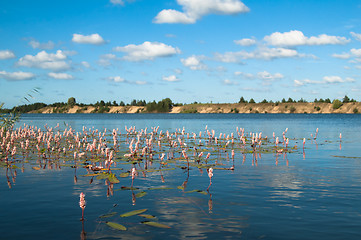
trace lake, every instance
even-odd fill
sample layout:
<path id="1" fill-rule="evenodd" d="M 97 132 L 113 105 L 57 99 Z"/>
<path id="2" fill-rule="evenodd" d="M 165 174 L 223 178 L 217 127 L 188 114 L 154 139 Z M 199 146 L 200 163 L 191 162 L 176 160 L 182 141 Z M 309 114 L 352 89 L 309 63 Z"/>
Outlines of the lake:
<path id="1" fill-rule="evenodd" d="M 361 115 L 355 114 L 161 114 L 24 114 L 16 127 L 35 126 L 55 137 L 58 130 L 62 138 L 58 146 L 52 141 L 48 147 L 39 142 L 40 149 L 36 151 L 34 138 L 33 149 L 21 152 L 19 143 L 15 143 L 18 152 L 11 158 L 11 167 L 7 167 L 3 158 L 0 173 L 0 213 L 1 239 L 224 239 L 361 239 L 361 156 L 360 152 Z M 114 162 L 109 171 L 92 171 L 88 165 L 103 164 L 105 148 L 98 153 L 85 150 L 85 145 L 101 138 L 107 148 L 114 151 Z M 82 210 L 79 206 L 79 196 L 81 192 L 85 193 L 84 221 L 81 221 Z M 143 209 L 144 213 L 122 218 L 123 213 Z M 140 148 L 137 154 L 130 157 L 123 157 L 136 147 Z M 118 230 L 111 223 L 117 223 L 126 227 L 126 231 Z M 113 129 L 117 130 L 117 146 L 113 146 Z M 70 127 L 74 130 L 66 140 L 64 130 Z M 86 152 L 85 156 L 73 158 L 73 152 Z M 133 166 L 138 173 L 133 179 L 130 173 Z M 209 177 L 207 170 L 213 167 L 213 178 Z M 78 132 L 80 140 L 73 140 Z M 143 157 L 138 157 L 145 146 Z M 290 140 L 287 147 L 284 139 Z M 279 141 L 276 147 L 276 137 Z"/>

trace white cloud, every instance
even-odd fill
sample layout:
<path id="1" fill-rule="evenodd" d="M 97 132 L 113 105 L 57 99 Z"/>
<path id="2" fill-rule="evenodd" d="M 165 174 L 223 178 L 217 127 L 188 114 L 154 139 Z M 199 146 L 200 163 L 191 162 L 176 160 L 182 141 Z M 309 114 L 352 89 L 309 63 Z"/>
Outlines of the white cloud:
<path id="1" fill-rule="evenodd" d="M 123 78 L 119 76 L 115 76 L 113 77 L 109 77 L 108 79 L 112 81 L 118 83 L 125 82 L 127 81 Z"/>
<path id="2" fill-rule="evenodd" d="M 12 51 L 8 50 L 0 50 L 0 60 L 2 60 L 14 58 L 16 57 L 14 53 Z"/>
<path id="3" fill-rule="evenodd" d="M 190 24 L 194 23 L 199 19 L 204 16 L 210 14 L 220 14 L 224 15 L 237 14 L 248 12 L 249 8 L 239 0 L 177 0 L 177 3 L 182 6 L 183 12 L 178 11 L 173 9 L 165 9 L 158 13 L 158 15 L 154 18 L 153 22 L 158 23 L 177 23 Z"/>
<path id="4" fill-rule="evenodd" d="M 153 42 L 149 42 L 147 41 L 142 44 L 138 45 L 131 44 L 123 47 L 116 47 L 112 50 L 122 52 L 124 52 L 128 54 L 122 58 L 125 60 L 132 61 L 152 60 L 159 57 L 167 57 L 175 55 L 180 53 L 180 50 L 169 45 L 163 44 L 165 43 Z"/>
<path id="5" fill-rule="evenodd" d="M 350 53 L 357 57 L 361 57 L 361 49 L 354 49 L 354 48 L 350 50 Z"/>
<path id="6" fill-rule="evenodd" d="M 246 73 L 237 71 L 238 72 L 234 72 L 234 75 L 237 76 L 241 76 L 242 78 L 249 79 L 254 79 L 256 78 L 255 75 L 254 75 L 250 73 Z"/>
<path id="7" fill-rule="evenodd" d="M 182 64 L 187 67 L 191 69 L 192 70 L 203 70 L 207 69 L 207 66 L 203 63 L 202 59 L 204 59 L 204 56 L 200 56 L 192 55 L 192 56 L 185 59 L 181 59 Z"/>
<path id="8" fill-rule="evenodd" d="M 256 40 L 254 39 L 245 38 L 240 40 L 235 40 L 234 43 L 238 45 L 245 46 L 250 46 L 256 44 Z"/>
<path id="9" fill-rule="evenodd" d="M 55 53 L 47 53 L 46 51 L 42 51 L 38 53 L 38 54 L 34 56 L 30 55 L 25 55 L 24 57 L 20 58 L 17 64 L 20 66 L 31 67 L 46 69 L 49 69 L 54 71 L 58 71 L 65 70 L 70 68 L 70 67 L 67 61 L 66 63 L 67 58 L 66 54 L 63 51 L 59 50 L 54 54 Z"/>
<path id="10" fill-rule="evenodd" d="M 34 49 L 50 50 L 54 48 L 55 44 L 51 41 L 49 41 L 46 43 L 40 43 L 40 42 L 35 40 L 31 40 L 29 43 L 30 46 Z"/>
<path id="11" fill-rule="evenodd" d="M 351 58 L 351 54 L 347 53 L 344 53 L 340 54 L 332 54 L 332 57 L 342 59 L 347 59 Z"/>
<path id="12" fill-rule="evenodd" d="M 163 76 L 163 78 L 162 78 L 164 81 L 173 82 L 179 81 L 179 77 L 178 79 L 175 75 L 172 75 L 168 76 Z"/>
<path id="13" fill-rule="evenodd" d="M 49 75 L 48 76 L 55 79 L 62 79 L 66 80 L 73 79 L 73 76 L 69 74 L 65 73 L 57 73 L 51 72 L 47 74 Z"/>
<path id="14" fill-rule="evenodd" d="M 228 79 L 226 79 L 221 82 L 225 85 L 238 85 L 238 83 L 230 80 Z"/>
<path id="15" fill-rule="evenodd" d="M 349 82 L 353 82 L 356 81 L 352 78 L 350 78 L 348 77 L 344 79 L 339 76 L 326 76 L 324 77 L 323 78 L 324 82 L 327 83 L 340 83 Z"/>
<path id="16" fill-rule="evenodd" d="M 284 78 L 284 76 L 282 74 L 278 73 L 272 74 L 266 71 L 261 72 L 257 73 L 257 77 L 262 80 L 269 81 L 271 81 Z"/>
<path id="17" fill-rule="evenodd" d="M 124 5 L 124 1 L 122 0 L 110 0 L 111 3 L 115 5 L 122 5 L 123 6 Z"/>
<path id="18" fill-rule="evenodd" d="M 345 44 L 349 42 L 350 42 L 350 40 L 345 38 L 345 37 L 334 36 L 330 36 L 325 34 L 322 34 L 316 37 L 315 36 L 307 37 L 300 31 L 296 30 L 291 30 L 293 31 L 283 33 L 277 32 L 273 33 L 269 36 L 265 36 L 264 39 L 268 44 L 275 46 L 291 47 L 295 46 L 308 45 L 316 45 L 339 44 Z"/>
<path id="19" fill-rule="evenodd" d="M 144 85 L 148 83 L 145 81 L 135 81 L 135 84 L 138 85 Z"/>
<path id="20" fill-rule="evenodd" d="M 177 68 L 178 69 L 174 69 L 174 72 L 178 74 L 182 74 L 183 72 L 181 69 Z"/>
<path id="21" fill-rule="evenodd" d="M 343 83 L 352 82 L 356 81 L 354 79 L 349 77 L 343 78 L 342 78 L 339 76 L 324 76 L 322 79 L 322 81 L 317 81 L 308 79 L 300 80 L 294 80 L 294 85 L 297 87 L 303 86 L 309 84 L 330 84 Z"/>
<path id="22" fill-rule="evenodd" d="M 98 59 L 98 64 L 105 67 L 111 65 L 111 60 L 115 60 L 117 59 L 116 55 L 109 53 L 110 54 L 105 54 L 101 55 L 99 61 Z"/>
<path id="23" fill-rule="evenodd" d="M 104 39 L 98 34 L 96 33 L 94 34 L 89 35 L 73 34 L 73 36 L 72 41 L 76 43 L 85 44 L 89 44 L 100 45 L 105 43 Z"/>
<path id="24" fill-rule="evenodd" d="M 89 63 L 85 61 L 82 61 L 81 63 L 84 67 L 89 68 L 91 67 Z"/>
<path id="25" fill-rule="evenodd" d="M 217 53 L 215 55 L 216 60 L 223 62 L 232 63 L 238 63 L 242 61 L 240 60 L 253 59 L 257 59 L 270 60 L 278 58 L 304 57 L 306 56 L 303 54 L 299 54 L 296 50 L 292 49 L 282 48 L 271 48 L 261 47 L 263 48 L 259 48 L 254 51 L 250 52 L 245 51 L 233 52 L 227 52 L 223 54 Z"/>
<path id="26" fill-rule="evenodd" d="M 356 40 L 361 41 L 361 34 L 356 33 L 352 32 L 350 33 Z"/>
<path id="27" fill-rule="evenodd" d="M 0 71 L 0 78 L 2 78 L 11 81 L 29 80 L 35 78 L 35 74 L 28 72 L 20 72 L 22 71 L 16 72 L 12 72 Z"/>
<path id="28" fill-rule="evenodd" d="M 110 0 L 110 4 L 111 3 L 114 5 L 124 6 L 125 4 L 125 2 L 131 3 L 129 2 L 133 2 L 136 0 Z"/>

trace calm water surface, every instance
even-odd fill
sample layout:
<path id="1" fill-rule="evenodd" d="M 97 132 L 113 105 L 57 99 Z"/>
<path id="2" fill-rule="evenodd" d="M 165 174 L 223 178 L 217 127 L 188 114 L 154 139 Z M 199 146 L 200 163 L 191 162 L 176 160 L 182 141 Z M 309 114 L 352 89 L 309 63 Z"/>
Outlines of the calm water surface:
<path id="1" fill-rule="evenodd" d="M 162 171 L 163 183 L 160 172 L 141 174 L 134 180 L 134 186 L 140 190 L 121 190 L 121 186 L 131 186 L 131 177 L 119 178 L 120 183 L 114 184 L 113 195 L 107 193 L 108 187 L 103 180 L 94 179 L 90 185 L 91 177 L 85 177 L 86 169 L 65 167 L 55 170 L 47 169 L 33 170 L 34 163 L 23 163 L 24 171 L 17 170 L 17 174 L 13 180 L 14 172 L 0 167 L 0 224 L 1 228 L 0 239 L 193 239 L 361 239 L 361 156 L 360 151 L 361 115 L 257 114 L 80 114 L 67 115 L 65 114 L 35 115 L 23 115 L 18 127 L 24 124 L 42 127 L 46 124 L 51 128 L 58 124 L 63 131 L 67 125 L 80 132 L 83 126 L 100 130 L 117 128 L 124 133 L 124 126 L 134 126 L 138 129 L 159 126 L 160 130 L 173 132 L 184 127 L 187 132 L 204 133 L 205 126 L 216 131 L 215 135 L 236 133 L 236 127 L 245 128 L 246 133 L 260 132 L 273 141 L 272 133 L 281 138 L 284 130 L 288 128 L 287 136 L 290 140 L 290 146 L 298 145 L 298 150 L 287 154 L 268 153 L 257 157 L 235 151 L 234 171 L 215 169 L 209 194 L 204 194 L 191 190 L 206 190 L 209 184 L 209 180 L 206 169 L 201 170 L 192 166 L 188 174 L 187 170 L 176 167 L 170 171 Z M 168 225 L 170 229 L 157 228 L 140 224 L 147 219 L 137 216 L 120 218 L 121 213 L 138 209 L 148 209 L 146 213 L 156 216 L 156 221 Z M 80 191 L 86 195 L 85 222 L 80 221 L 81 213 L 78 202 Z M 105 221 L 117 222 L 127 227 L 127 231 L 118 231 L 106 226 Z M 232 160 L 227 159 L 225 152 L 217 160 L 226 166 L 232 166 Z M 316 128 L 320 128 L 316 142 L 311 139 L 311 134 L 315 135 Z M 108 218 L 99 218 L 99 216 L 114 212 L 118 214 Z M 134 195 L 145 190 L 146 196 L 134 198 Z M 128 170 L 132 165 L 119 164 L 116 166 Z M 304 154 L 302 148 L 302 138 L 307 138 Z M 186 181 L 187 185 L 184 191 L 178 188 Z M 8 187 L 7 176 L 11 178 L 12 188 Z M 342 132 L 342 143 L 338 138 Z M 168 166 L 174 167 L 176 162 Z"/>

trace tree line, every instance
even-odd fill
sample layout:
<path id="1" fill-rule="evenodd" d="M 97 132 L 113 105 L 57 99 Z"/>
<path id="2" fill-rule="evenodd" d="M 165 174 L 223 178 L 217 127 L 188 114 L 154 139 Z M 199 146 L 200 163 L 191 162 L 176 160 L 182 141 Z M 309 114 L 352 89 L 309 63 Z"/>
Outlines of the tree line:
<path id="1" fill-rule="evenodd" d="M 8 109 L 0 108 L 0 113 L 26 113 L 34 111 L 47 107 L 52 107 L 55 113 L 59 113 L 66 112 L 70 108 L 74 106 L 79 106 L 82 110 L 86 110 L 90 106 L 95 108 L 93 112 L 96 113 L 105 113 L 110 111 L 110 107 L 117 106 L 133 106 L 144 107 L 143 112 L 149 112 L 147 113 L 157 112 L 161 113 L 166 112 L 170 112 L 174 106 L 183 106 L 183 103 L 173 103 L 170 98 L 166 98 L 161 100 L 157 102 L 155 100 L 148 102 L 144 100 L 139 100 L 133 99 L 130 103 L 126 104 L 122 101 L 118 103 L 115 101 L 109 101 L 105 102 L 104 100 L 97 101 L 96 103 L 92 104 L 77 103 L 75 97 L 70 97 L 67 102 L 58 102 L 50 104 L 41 103 L 39 102 L 31 104 L 26 104 L 18 106 Z M 356 99 L 350 99 L 347 95 L 341 101 L 337 99 L 332 101 L 328 98 L 324 99 L 315 99 L 312 103 L 333 103 L 338 105 L 351 102 L 356 102 Z M 280 101 L 275 101 L 275 102 L 264 99 L 257 103 L 272 103 L 276 104 L 283 103 L 307 103 L 307 101 L 302 98 L 297 101 L 290 98 L 286 99 L 284 98 Z M 242 96 L 238 102 L 246 104 L 249 103 L 256 103 L 256 101 L 252 98 L 248 101 Z M 192 104 L 200 104 L 202 103 L 195 102 Z"/>

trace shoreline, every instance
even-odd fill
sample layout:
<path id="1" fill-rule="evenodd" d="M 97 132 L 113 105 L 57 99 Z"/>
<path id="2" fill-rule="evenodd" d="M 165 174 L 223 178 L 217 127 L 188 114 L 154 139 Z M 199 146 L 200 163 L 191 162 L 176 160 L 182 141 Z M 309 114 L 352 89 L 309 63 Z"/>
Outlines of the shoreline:
<path id="1" fill-rule="evenodd" d="M 303 103 L 298 102 L 294 103 L 231 103 L 233 104 L 221 103 L 216 104 L 208 103 L 189 104 L 181 106 L 174 106 L 169 113 L 171 114 L 182 113 L 198 113 L 202 114 L 213 113 L 235 114 L 239 113 L 246 114 L 252 113 L 269 114 L 289 114 L 287 113 L 301 114 L 353 114 L 361 112 L 361 102 L 355 102 L 345 103 L 337 109 L 334 109 L 332 103 Z M 69 114 L 80 113 L 125 113 L 129 114 L 140 113 L 153 113 L 151 112 L 146 112 L 146 106 L 110 106 L 109 111 L 101 112 L 95 107 L 90 105 L 82 106 L 76 105 L 72 107 L 67 106 L 62 108 L 52 107 L 47 107 L 37 110 L 29 112 L 28 113 L 48 114 L 57 113 L 65 113 Z"/>

